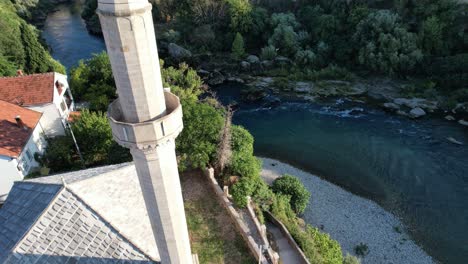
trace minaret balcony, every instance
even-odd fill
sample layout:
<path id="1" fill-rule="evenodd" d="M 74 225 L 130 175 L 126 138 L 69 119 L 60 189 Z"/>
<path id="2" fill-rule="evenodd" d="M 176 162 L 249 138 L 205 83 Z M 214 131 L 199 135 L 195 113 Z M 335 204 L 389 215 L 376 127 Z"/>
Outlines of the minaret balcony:
<path id="1" fill-rule="evenodd" d="M 183 128 L 182 115 L 182 107 L 178 97 L 168 91 L 164 92 L 166 107 L 166 114 L 161 117 L 138 123 L 126 123 L 124 117 L 120 103 L 118 99 L 111 103 L 108 109 L 108 115 L 114 138 L 119 145 L 128 148 L 135 148 L 144 149 L 153 148 L 162 143 L 176 138 Z"/>

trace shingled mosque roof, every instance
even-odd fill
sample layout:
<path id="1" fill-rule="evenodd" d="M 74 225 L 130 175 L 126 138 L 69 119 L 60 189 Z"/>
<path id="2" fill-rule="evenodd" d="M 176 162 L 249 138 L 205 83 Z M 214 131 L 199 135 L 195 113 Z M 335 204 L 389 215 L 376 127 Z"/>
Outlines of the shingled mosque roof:
<path id="1" fill-rule="evenodd" d="M 127 163 L 62 174 L 15 183 L 4 206 L 0 210 L 0 263 L 153 263 L 159 261 L 159 256 L 133 163 Z"/>

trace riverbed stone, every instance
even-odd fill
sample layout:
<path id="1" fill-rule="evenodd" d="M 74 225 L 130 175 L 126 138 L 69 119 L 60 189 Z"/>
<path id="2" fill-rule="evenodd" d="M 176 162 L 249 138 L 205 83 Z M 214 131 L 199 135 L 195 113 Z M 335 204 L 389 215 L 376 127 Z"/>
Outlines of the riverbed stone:
<path id="1" fill-rule="evenodd" d="M 462 119 L 458 121 L 458 123 L 464 126 L 467 126 L 468 128 L 468 121 L 466 121 L 463 119 Z"/>
<path id="2" fill-rule="evenodd" d="M 388 102 L 386 103 L 384 103 L 383 106 L 385 109 L 392 111 L 396 111 L 400 110 L 400 106 L 394 103 Z"/>
<path id="3" fill-rule="evenodd" d="M 397 98 L 393 100 L 393 104 L 394 103 L 401 106 L 405 106 L 412 109 L 419 108 L 423 109 L 427 111 L 432 112 L 438 109 L 438 103 L 435 101 L 431 101 L 426 99 L 418 98 Z"/>
<path id="4" fill-rule="evenodd" d="M 448 115 L 444 117 L 446 118 L 445 119 L 449 121 L 453 121 L 456 120 L 455 117 L 451 116 L 452 115 Z"/>
<path id="5" fill-rule="evenodd" d="M 251 64 L 258 64 L 260 63 L 260 59 L 257 56 L 253 55 L 249 55 L 247 58 L 247 62 L 249 62 Z"/>
<path id="6" fill-rule="evenodd" d="M 305 82 L 297 82 L 294 84 L 294 88 L 293 88 L 296 93 L 310 93 L 311 89 L 313 89 L 313 83 Z"/>
<path id="7" fill-rule="evenodd" d="M 287 66 L 292 64 L 292 60 L 291 60 L 288 58 L 283 56 L 280 56 L 276 57 L 274 61 L 277 66 Z"/>
<path id="8" fill-rule="evenodd" d="M 168 46 L 168 51 L 170 56 L 175 59 L 178 60 L 179 60 L 192 57 L 192 53 L 188 50 L 174 43 L 170 43 Z"/>
<path id="9" fill-rule="evenodd" d="M 211 85 L 218 85 L 223 83 L 226 81 L 226 77 L 220 72 L 218 71 L 213 71 L 215 72 L 212 72 L 208 81 L 208 84 Z"/>
<path id="10" fill-rule="evenodd" d="M 418 107 L 415 108 L 414 108 L 409 112 L 409 116 L 412 118 L 419 118 L 426 115 L 426 113 L 422 108 Z"/>
<path id="11" fill-rule="evenodd" d="M 265 60 L 261 62 L 262 67 L 267 70 L 272 68 L 274 65 L 272 61 L 268 60 Z"/>
<path id="12" fill-rule="evenodd" d="M 251 66 L 251 64 L 250 63 L 246 61 L 242 61 L 240 64 L 242 70 L 245 71 L 249 71 Z"/>

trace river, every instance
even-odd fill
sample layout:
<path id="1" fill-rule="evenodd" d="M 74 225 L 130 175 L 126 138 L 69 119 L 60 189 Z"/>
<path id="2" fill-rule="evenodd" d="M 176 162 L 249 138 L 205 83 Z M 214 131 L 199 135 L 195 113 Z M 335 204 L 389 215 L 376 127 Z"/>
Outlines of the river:
<path id="1" fill-rule="evenodd" d="M 255 151 L 257 155 L 279 159 L 316 174 L 357 194 L 376 201 L 383 207 L 399 216 L 414 239 L 432 256 L 443 263 L 466 263 L 468 256 L 468 132 L 461 127 L 448 121 L 428 118 L 416 121 L 388 114 L 380 110 L 339 99 L 326 104 L 312 103 L 300 100 L 284 99 L 279 106 L 272 108 L 264 108 L 261 104 L 244 105 L 235 113 L 234 122 L 244 126 L 255 136 Z M 58 6 L 58 11 L 48 15 L 43 32 L 43 36 L 52 49 L 52 55 L 68 68 L 79 61 L 105 49 L 102 39 L 89 35 L 79 15 L 79 4 Z M 237 84 L 226 84 L 221 87 L 217 87 L 218 95 L 224 103 L 234 100 L 239 102 L 241 86 Z M 452 137 L 467 144 L 463 146 L 454 145 L 445 139 Z"/>

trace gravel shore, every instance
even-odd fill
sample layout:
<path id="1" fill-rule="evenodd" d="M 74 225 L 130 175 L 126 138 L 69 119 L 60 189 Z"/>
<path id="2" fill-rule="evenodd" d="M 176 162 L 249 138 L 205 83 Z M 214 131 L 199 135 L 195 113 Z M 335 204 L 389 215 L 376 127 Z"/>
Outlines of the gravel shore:
<path id="1" fill-rule="evenodd" d="M 417 245 L 410 238 L 404 231 L 402 223 L 392 214 L 386 211 L 374 202 L 355 195 L 343 189 L 316 176 L 274 159 L 261 158 L 263 162 L 262 177 L 266 182 L 270 183 L 276 178 L 284 174 L 289 174 L 298 177 L 312 194 L 311 200 L 305 212 L 303 217 L 306 222 L 322 229 L 329 234 L 341 244 L 343 251 L 355 255 L 354 248 L 361 243 L 368 245 L 369 253 L 362 260 L 362 264 L 399 264 L 403 263 L 412 264 L 436 263 L 433 259 Z"/>

